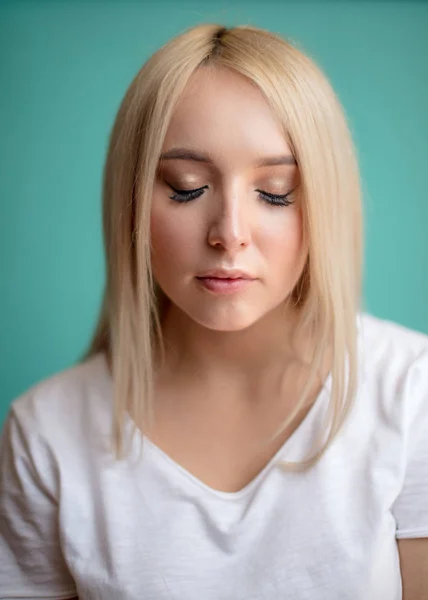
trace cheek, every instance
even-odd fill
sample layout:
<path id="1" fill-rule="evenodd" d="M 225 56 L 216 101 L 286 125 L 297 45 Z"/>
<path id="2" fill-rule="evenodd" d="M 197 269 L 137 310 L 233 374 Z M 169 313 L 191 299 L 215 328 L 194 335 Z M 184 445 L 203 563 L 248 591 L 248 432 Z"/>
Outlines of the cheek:
<path id="1" fill-rule="evenodd" d="M 282 270 L 284 266 L 291 268 L 298 263 L 303 250 L 303 226 L 301 214 L 299 210 L 292 207 L 287 207 L 282 214 L 278 215 L 278 219 L 272 219 L 264 225 L 262 234 L 263 238 L 264 253 L 269 258 L 269 263 L 277 268 Z"/>
<path id="2" fill-rule="evenodd" d="M 176 211 L 173 209 L 177 207 L 168 207 L 165 209 L 155 207 L 152 209 L 151 222 L 151 232 L 152 262 L 154 273 L 159 272 L 175 272 L 183 270 L 191 262 L 191 258 L 195 256 L 197 240 L 197 230 L 198 224 L 193 220 L 179 214 L 181 209 L 187 208 L 178 206 Z"/>

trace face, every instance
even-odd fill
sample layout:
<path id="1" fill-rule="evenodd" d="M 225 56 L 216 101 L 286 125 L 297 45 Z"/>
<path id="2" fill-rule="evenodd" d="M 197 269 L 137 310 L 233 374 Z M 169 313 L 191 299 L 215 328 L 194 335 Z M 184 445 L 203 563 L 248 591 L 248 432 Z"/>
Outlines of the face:
<path id="1" fill-rule="evenodd" d="M 154 191 L 151 219 L 152 253 L 152 266 L 155 279 L 170 301 L 172 310 L 178 310 L 206 328 L 221 331 L 236 331 L 249 327 L 282 305 L 292 291 L 301 274 L 306 258 L 302 245 L 302 220 L 299 199 L 299 173 L 275 116 L 260 91 L 243 77 L 228 70 L 201 68 L 192 78 L 175 111 L 165 139 Z"/>

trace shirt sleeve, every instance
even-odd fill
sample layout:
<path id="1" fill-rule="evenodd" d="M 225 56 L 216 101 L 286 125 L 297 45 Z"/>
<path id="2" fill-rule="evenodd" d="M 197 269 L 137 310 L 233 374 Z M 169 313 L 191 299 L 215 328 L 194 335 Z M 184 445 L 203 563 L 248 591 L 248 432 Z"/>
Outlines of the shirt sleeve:
<path id="1" fill-rule="evenodd" d="M 40 442 L 38 432 L 31 429 L 31 420 L 25 424 L 11 408 L 0 438 L 0 599 L 28 598 L 35 599 L 63 599 L 77 596 L 76 588 L 61 552 L 59 532 L 58 505 L 49 475 L 53 468 L 47 459 L 47 453 Z"/>
<path id="2" fill-rule="evenodd" d="M 406 406 L 403 414 L 406 415 L 405 434 L 405 474 L 402 488 L 393 506 L 393 513 L 397 524 L 396 539 L 428 537 L 428 348 L 414 362 L 409 369 L 406 384 L 404 400 Z"/>

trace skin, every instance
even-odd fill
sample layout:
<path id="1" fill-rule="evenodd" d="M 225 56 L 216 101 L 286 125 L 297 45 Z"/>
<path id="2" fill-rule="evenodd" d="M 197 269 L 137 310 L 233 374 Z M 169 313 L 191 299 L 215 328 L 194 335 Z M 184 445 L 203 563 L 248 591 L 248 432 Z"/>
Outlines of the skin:
<path id="1" fill-rule="evenodd" d="M 403 600 L 428 600 L 428 538 L 414 539 L 402 539 L 398 540 L 398 547 L 400 559 L 401 574 L 403 587 Z"/>

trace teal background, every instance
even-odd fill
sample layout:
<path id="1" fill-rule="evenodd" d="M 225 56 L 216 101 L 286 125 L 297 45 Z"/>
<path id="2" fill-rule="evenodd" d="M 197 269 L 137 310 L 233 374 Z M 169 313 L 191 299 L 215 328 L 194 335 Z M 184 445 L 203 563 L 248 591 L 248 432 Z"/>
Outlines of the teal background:
<path id="1" fill-rule="evenodd" d="M 270 1 L 218 2 L 165 1 L 141 2 L 0 2 L 0 258 L 1 262 L 0 293 L 0 423 L 12 399 L 37 381 L 72 364 L 83 351 L 93 329 L 102 292 L 104 262 L 102 253 L 100 187 L 108 134 L 123 94 L 142 63 L 170 37 L 197 23 L 209 21 L 230 25 L 247 23 L 277 31 L 301 46 L 325 70 L 345 107 L 358 150 L 363 182 L 366 223 L 366 265 L 364 291 L 366 308 L 373 313 L 428 333 L 428 178 L 428 4 L 424 2 L 305 2 Z"/>

